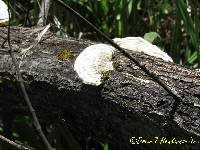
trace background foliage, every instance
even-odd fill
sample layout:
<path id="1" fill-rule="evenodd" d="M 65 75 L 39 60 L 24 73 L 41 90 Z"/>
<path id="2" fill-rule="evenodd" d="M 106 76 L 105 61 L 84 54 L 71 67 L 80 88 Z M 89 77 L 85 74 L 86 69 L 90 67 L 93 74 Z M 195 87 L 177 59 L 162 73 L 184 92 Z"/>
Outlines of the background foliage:
<path id="1" fill-rule="evenodd" d="M 119 0 L 63 0 L 67 3 L 74 9 L 80 13 L 100 29 L 111 37 L 139 36 L 143 37 L 145 33 L 152 32 L 157 32 L 160 36 L 154 43 L 163 49 L 173 58 L 174 62 L 190 66 L 196 68 L 200 66 L 200 43 L 199 39 L 200 35 L 200 2 L 195 0 Z M 53 29 L 57 34 L 78 37 L 82 35 L 83 38 L 89 38 L 93 40 L 103 40 L 98 36 L 90 28 L 61 7 L 53 0 L 47 20 L 55 25 Z M 12 23 L 16 25 L 34 26 L 37 23 L 39 10 L 38 0 L 33 0 L 29 1 L 23 0 L 12 0 Z"/>
<path id="2" fill-rule="evenodd" d="M 97 27 L 112 38 L 117 37 L 136 36 L 140 36 L 150 40 L 154 39 L 153 43 L 157 45 L 163 49 L 173 58 L 174 62 L 195 68 L 200 67 L 200 2 L 195 0 L 118 0 L 62 0 L 70 5 L 73 9 L 77 11 L 90 21 Z M 65 10 L 53 0 L 52 3 L 47 20 L 54 25 L 52 29 L 56 34 L 63 36 L 72 36 L 78 38 L 86 38 L 98 41 L 103 40 L 100 36 L 93 32 L 91 28 L 86 25 L 74 16 Z M 38 16 L 40 9 L 40 0 L 11 0 L 11 13 L 12 19 L 11 21 L 12 25 L 21 26 L 33 26 L 37 24 Z M 42 148 L 41 141 L 34 139 L 36 133 L 31 130 L 32 124 L 28 116 L 25 116 L 14 119 L 15 126 L 12 135 L 16 140 L 22 141 L 40 149 Z M 49 128 L 52 137 L 51 141 L 57 149 L 62 149 L 63 141 L 62 139 L 67 142 L 78 146 L 69 146 L 69 149 L 81 149 L 77 142 L 67 130 L 64 135 L 60 134 L 65 131 L 62 127 L 58 127 L 55 124 L 55 128 Z M 108 145 L 106 144 L 99 143 L 103 149 L 108 149 Z M 3 132 L 2 125 L 0 121 L 0 132 Z M 90 149 L 87 142 L 85 149 Z M 59 137 L 56 133 L 60 133 Z M 55 142 L 55 136 L 57 136 Z"/>

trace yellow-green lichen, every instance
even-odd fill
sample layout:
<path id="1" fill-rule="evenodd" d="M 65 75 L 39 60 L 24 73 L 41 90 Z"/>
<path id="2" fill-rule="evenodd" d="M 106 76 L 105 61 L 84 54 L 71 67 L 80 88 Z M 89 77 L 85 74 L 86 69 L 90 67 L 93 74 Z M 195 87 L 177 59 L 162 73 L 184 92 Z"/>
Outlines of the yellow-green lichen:
<path id="1" fill-rule="evenodd" d="M 3 20 L 1 21 L 0 22 L 0 27 L 4 27 L 8 26 L 9 21 L 7 20 Z"/>
<path id="2" fill-rule="evenodd" d="M 116 70 L 119 66 L 120 68 L 120 63 L 121 63 L 119 59 L 114 59 L 112 65 L 113 63 L 113 66 Z"/>
<path id="3" fill-rule="evenodd" d="M 101 81 L 105 81 L 108 80 L 111 74 L 111 70 L 107 71 L 103 71 L 101 74 Z"/>
<path id="4" fill-rule="evenodd" d="M 72 58 L 76 55 L 78 54 L 70 50 L 65 48 L 66 49 L 64 49 L 57 53 L 57 55 L 56 55 L 58 60 L 63 60 L 61 61 Z"/>

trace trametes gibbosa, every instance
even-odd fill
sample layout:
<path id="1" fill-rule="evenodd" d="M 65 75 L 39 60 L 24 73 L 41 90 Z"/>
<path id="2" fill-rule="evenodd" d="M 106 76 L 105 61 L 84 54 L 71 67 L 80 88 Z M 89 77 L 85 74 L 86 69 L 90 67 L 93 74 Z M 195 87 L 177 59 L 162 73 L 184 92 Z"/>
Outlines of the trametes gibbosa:
<path id="1" fill-rule="evenodd" d="M 113 53 L 117 50 L 113 47 L 105 44 L 96 44 L 90 46 L 83 50 L 75 60 L 74 69 L 83 82 L 84 84 L 88 84 L 96 86 L 100 85 L 102 82 L 102 73 L 110 71 L 114 69 L 112 62 Z M 168 62 L 173 62 L 172 58 L 158 48 L 157 46 L 153 45 L 147 41 L 140 37 L 127 37 L 125 38 L 114 38 L 113 41 L 121 47 L 127 51 L 133 51 L 145 53 L 145 54 L 156 57 Z"/>

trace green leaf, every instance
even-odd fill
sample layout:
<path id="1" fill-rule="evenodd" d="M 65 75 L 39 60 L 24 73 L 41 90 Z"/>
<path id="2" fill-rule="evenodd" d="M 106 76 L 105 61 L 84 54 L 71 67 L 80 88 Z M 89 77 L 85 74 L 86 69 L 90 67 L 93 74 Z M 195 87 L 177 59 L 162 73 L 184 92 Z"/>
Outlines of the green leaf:
<path id="1" fill-rule="evenodd" d="M 101 0 L 100 3 L 101 8 L 103 12 L 101 13 L 107 14 L 109 10 L 108 0 Z"/>
<path id="2" fill-rule="evenodd" d="M 191 64 L 197 59 L 197 51 L 195 51 L 187 60 L 188 63 Z"/>
<path id="3" fill-rule="evenodd" d="M 109 147 L 107 143 L 103 145 L 105 146 L 104 147 L 103 150 L 109 150 Z"/>
<path id="4" fill-rule="evenodd" d="M 144 38 L 146 40 L 150 42 L 151 43 L 157 38 L 161 39 L 159 38 L 161 38 L 159 34 L 156 32 L 148 32 L 150 33 L 145 33 Z"/>
<path id="5" fill-rule="evenodd" d="M 178 48 L 179 42 L 179 41 L 181 38 L 181 15 L 179 10 L 177 8 L 176 10 L 176 20 L 172 35 L 171 44 L 170 46 L 171 56 L 173 58 L 174 62 L 178 63 L 180 62 L 181 52 L 180 54 L 180 49 Z M 185 54 L 188 52 L 190 52 L 190 50 L 187 51 L 186 49 Z M 185 58 L 187 58 L 190 56 L 188 55 L 189 56 Z"/>
<path id="6" fill-rule="evenodd" d="M 187 10 L 187 4 L 183 1 L 185 0 L 178 0 L 180 1 L 176 1 L 176 4 L 177 8 L 180 12 L 182 18 L 184 22 L 185 28 L 188 34 L 189 35 L 190 35 L 192 42 L 195 48 L 195 50 L 197 53 L 197 57 L 191 57 L 193 58 L 192 60 L 194 61 L 194 58 L 196 58 L 199 64 L 200 67 L 200 57 L 199 44 L 198 29 L 196 28 L 199 28 L 195 26 L 195 21 L 193 21 L 191 16 L 189 14 Z M 198 24 L 197 22 L 196 24 Z"/>

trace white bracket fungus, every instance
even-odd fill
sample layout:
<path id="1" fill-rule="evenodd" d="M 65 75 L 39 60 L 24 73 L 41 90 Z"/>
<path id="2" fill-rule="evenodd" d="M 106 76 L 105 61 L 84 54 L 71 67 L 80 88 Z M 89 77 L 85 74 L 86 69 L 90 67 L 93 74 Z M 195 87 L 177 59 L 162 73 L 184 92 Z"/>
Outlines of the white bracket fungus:
<path id="1" fill-rule="evenodd" d="M 4 22 L 8 21 L 9 17 L 8 12 L 8 8 L 6 4 L 1 0 L 0 1 L 0 23 L 4 23 Z"/>
<path id="2" fill-rule="evenodd" d="M 80 78 L 82 79 L 83 83 L 97 86 L 101 84 L 101 80 L 103 72 L 109 71 L 114 69 L 111 60 L 115 50 L 117 50 L 113 47 L 105 44 L 95 44 L 97 45 L 92 45 L 83 50 L 75 60 L 74 69 L 77 73 Z M 112 40 L 121 47 L 129 51 L 133 51 L 142 52 L 151 56 L 152 56 L 163 59 L 164 61 L 168 61 L 173 62 L 173 60 L 166 53 L 162 51 L 156 46 L 146 41 L 140 37 L 128 37 L 124 38 L 116 38 Z"/>
<path id="3" fill-rule="evenodd" d="M 122 48 L 127 50 L 132 51 L 142 52 L 148 55 L 163 59 L 164 61 L 168 61 L 173 62 L 172 58 L 171 57 L 167 55 L 168 54 L 164 52 L 157 47 L 158 46 L 153 45 L 147 41 L 140 37 L 128 37 L 124 38 L 115 38 L 112 40 Z"/>
<path id="4" fill-rule="evenodd" d="M 97 45 L 92 45 L 88 47 L 82 52 L 79 55 L 75 60 L 74 69 L 77 73 L 80 78 L 82 79 L 83 83 L 97 86 L 101 84 L 101 81 L 102 73 L 106 71 L 113 70 L 113 67 L 111 59 L 115 49 L 114 47 L 104 44 L 95 44 Z"/>

